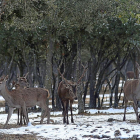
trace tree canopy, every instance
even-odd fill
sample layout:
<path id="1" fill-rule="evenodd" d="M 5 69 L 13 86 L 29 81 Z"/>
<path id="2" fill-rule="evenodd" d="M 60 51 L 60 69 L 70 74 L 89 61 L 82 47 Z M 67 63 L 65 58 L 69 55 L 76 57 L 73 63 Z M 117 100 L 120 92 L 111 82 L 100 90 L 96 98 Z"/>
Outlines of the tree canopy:
<path id="1" fill-rule="evenodd" d="M 106 70 L 111 66 L 115 67 L 113 71 L 116 71 L 116 77 L 123 77 L 121 71 L 127 60 L 135 61 L 139 61 L 139 29 L 140 31 L 139 18 L 140 12 L 139 7 L 140 5 L 138 0 L 66 0 L 20 0 L 16 1 L 12 0 L 1 0 L 0 7 L 0 16 L 1 20 L 0 25 L 0 60 L 1 68 L 10 66 L 7 72 L 11 72 L 14 67 L 18 66 L 21 75 L 28 71 L 32 79 L 32 86 L 37 82 L 44 87 L 47 78 L 47 83 L 50 83 L 54 85 L 53 81 L 58 75 L 56 67 L 59 66 L 62 59 L 65 61 L 65 66 L 67 73 L 65 75 L 69 80 L 77 74 L 74 68 L 83 69 L 77 64 L 84 63 L 86 66 L 87 62 L 89 67 L 86 81 L 90 84 L 90 94 L 91 98 L 90 103 L 90 107 L 95 107 L 97 97 L 99 100 L 99 93 L 102 85 L 105 80 L 105 77 L 110 77 L 111 73 Z M 114 92 L 116 88 L 116 95 L 118 94 L 117 87 L 115 85 Z M 116 78 L 116 82 L 120 80 L 120 78 Z M 60 68 L 63 69 L 64 65 Z"/>

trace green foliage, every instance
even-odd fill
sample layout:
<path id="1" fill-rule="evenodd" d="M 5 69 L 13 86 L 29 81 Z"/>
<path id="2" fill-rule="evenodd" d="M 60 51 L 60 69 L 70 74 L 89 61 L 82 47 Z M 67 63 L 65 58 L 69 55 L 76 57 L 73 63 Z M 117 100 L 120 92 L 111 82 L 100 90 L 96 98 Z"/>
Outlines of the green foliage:
<path id="1" fill-rule="evenodd" d="M 91 57 L 88 52 L 90 47 L 94 45 L 94 52 L 95 56 L 98 56 L 113 58 L 118 47 L 121 48 L 122 54 L 123 56 L 128 49 L 134 48 L 133 40 L 138 43 L 139 39 L 139 35 L 138 30 L 139 26 L 135 24 L 138 21 L 136 17 L 139 13 L 138 2 L 130 0 L 94 0 L 96 1 L 88 0 L 67 0 L 69 1 L 61 0 L 22 0 L 16 1 L 10 0 L 12 1 L 7 2 L 3 9 L 3 13 L 1 17 L 2 21 L 1 26 L 1 32 L 0 43 L 2 44 L 1 53 L 4 54 L 11 55 L 13 51 L 17 50 L 21 50 L 25 53 L 22 55 L 27 57 L 31 53 L 37 53 L 40 57 L 45 59 L 45 51 L 50 39 L 54 41 L 56 54 L 61 54 L 61 49 L 65 50 L 65 46 L 71 54 L 72 46 L 73 44 L 77 44 L 78 41 L 80 41 L 82 46 L 82 57 L 87 60 Z M 67 46 L 66 46 L 61 42 L 66 42 Z M 18 60 L 18 56 L 15 55 L 15 59 Z M 57 47 L 57 43 L 62 47 Z M 83 50 L 85 50 L 85 54 Z"/>

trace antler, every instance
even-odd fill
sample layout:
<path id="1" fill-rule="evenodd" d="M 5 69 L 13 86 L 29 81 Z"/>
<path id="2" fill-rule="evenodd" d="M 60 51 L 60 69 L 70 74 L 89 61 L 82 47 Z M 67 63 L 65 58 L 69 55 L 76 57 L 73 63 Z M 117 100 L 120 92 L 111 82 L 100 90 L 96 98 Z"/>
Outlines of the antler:
<path id="1" fill-rule="evenodd" d="M 26 81 L 27 83 L 27 77 L 29 73 L 28 71 L 25 75 L 26 76 L 20 77 L 21 76 L 17 75 L 18 82 L 20 79 L 22 81 Z"/>
<path id="2" fill-rule="evenodd" d="M 136 61 L 135 65 L 136 63 L 136 67 L 140 73 L 140 67 L 138 63 Z"/>
<path id="3" fill-rule="evenodd" d="M 27 77 L 29 73 L 28 71 L 24 77 L 24 78 L 28 78 Z"/>
<path id="4" fill-rule="evenodd" d="M 61 73 L 59 68 L 58 67 L 58 72 L 59 72 L 63 80 L 67 82 L 67 83 L 69 82 L 65 79 L 67 78 L 64 78 L 64 72 L 63 74 Z"/>
<path id="5" fill-rule="evenodd" d="M 64 68 L 63 75 L 60 71 L 60 68 L 62 64 L 62 59 L 61 62 L 59 66 L 59 68 L 57 68 L 59 73 L 60 73 L 61 76 L 63 80 L 67 82 L 67 83 L 69 82 L 65 79 L 67 78 L 64 78 L 65 70 L 65 65 L 64 63 Z"/>
<path id="6" fill-rule="evenodd" d="M 79 83 L 83 77 L 88 68 L 89 67 L 84 68 L 86 67 L 82 64 L 81 65 L 83 66 L 84 70 L 82 75 L 79 79 L 77 83 L 78 85 Z"/>
<path id="7" fill-rule="evenodd" d="M 8 75 L 4 78 L 5 82 L 7 80 L 9 76 Z"/>

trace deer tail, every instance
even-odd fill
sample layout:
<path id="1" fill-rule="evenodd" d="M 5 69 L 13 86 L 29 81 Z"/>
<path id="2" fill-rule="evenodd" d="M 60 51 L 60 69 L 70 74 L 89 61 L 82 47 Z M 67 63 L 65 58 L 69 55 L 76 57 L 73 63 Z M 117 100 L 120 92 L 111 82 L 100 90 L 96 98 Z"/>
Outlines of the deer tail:
<path id="1" fill-rule="evenodd" d="M 44 89 L 47 91 L 47 98 L 51 97 L 50 96 L 49 90 L 48 89 Z"/>

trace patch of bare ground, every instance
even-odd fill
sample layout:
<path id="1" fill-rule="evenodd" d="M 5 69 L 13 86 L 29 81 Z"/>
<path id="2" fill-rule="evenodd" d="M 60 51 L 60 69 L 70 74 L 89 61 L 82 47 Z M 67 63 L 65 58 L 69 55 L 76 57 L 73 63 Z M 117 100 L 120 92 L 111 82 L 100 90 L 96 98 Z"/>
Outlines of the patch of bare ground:
<path id="1" fill-rule="evenodd" d="M 21 127 L 21 126 L 14 124 L 8 124 L 6 129 L 17 128 Z M 0 129 L 3 129 L 4 124 L 0 124 Z"/>
<path id="2" fill-rule="evenodd" d="M 33 134 L 34 135 L 28 134 L 21 134 L 23 135 L 17 134 L 0 134 L 0 140 L 41 140 L 41 138 L 38 137 Z M 44 139 L 42 139 L 42 140 L 43 140 Z"/>
<path id="3" fill-rule="evenodd" d="M 43 137 L 35 136 L 38 134 L 10 134 L 0 133 L 0 140 L 46 140 L 46 138 L 41 138 Z M 22 126 L 20 126 L 15 124 L 12 124 L 8 125 L 6 129 L 14 128 L 18 128 Z M 3 124 L 0 124 L 0 129 L 4 128 L 3 127 Z"/>
<path id="4" fill-rule="evenodd" d="M 5 101 L 0 101 L 0 107 L 5 107 Z"/>
<path id="5" fill-rule="evenodd" d="M 140 140 L 140 138 L 137 138 L 137 135 L 135 135 L 131 138 L 110 138 L 110 136 L 104 135 L 101 136 L 97 135 L 83 135 L 83 140 L 85 138 L 89 138 L 89 139 L 90 140 L 90 138 L 94 139 L 99 139 L 112 140 Z"/>

